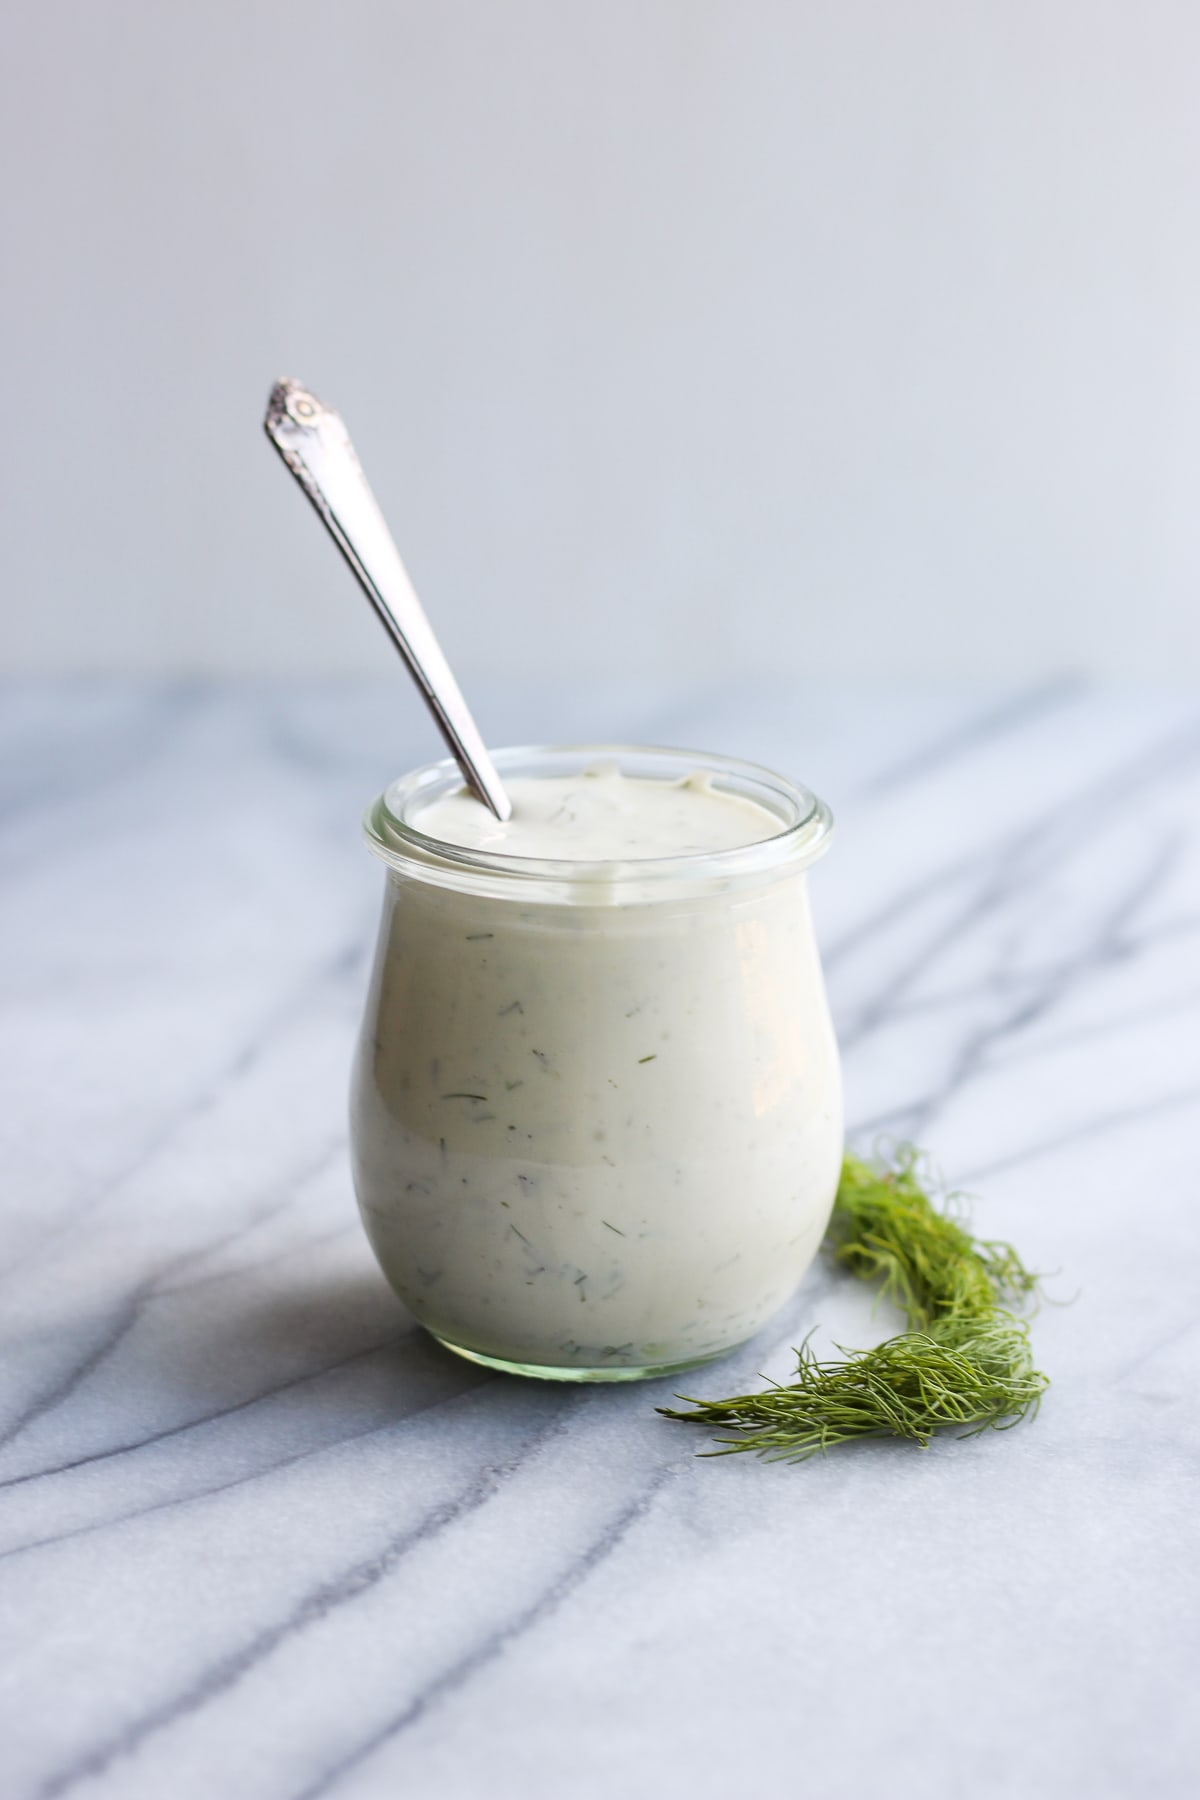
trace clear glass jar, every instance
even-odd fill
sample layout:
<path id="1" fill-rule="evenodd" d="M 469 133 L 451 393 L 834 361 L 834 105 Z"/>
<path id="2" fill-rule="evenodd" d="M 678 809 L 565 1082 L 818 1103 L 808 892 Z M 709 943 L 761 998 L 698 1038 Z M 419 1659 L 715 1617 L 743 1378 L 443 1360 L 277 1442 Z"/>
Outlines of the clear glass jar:
<path id="1" fill-rule="evenodd" d="M 755 766 L 688 752 L 598 746 L 498 752 L 502 775 L 566 775 L 614 761 L 625 776 L 671 780 L 706 771 L 718 787 L 757 802 L 779 822 L 777 835 L 738 849 L 625 862 L 542 861 L 453 846 L 425 836 L 409 821 L 461 782 L 453 763 L 430 765 L 394 783 L 367 814 L 367 841 L 388 867 L 381 931 L 352 1085 L 351 1138 L 356 1188 L 366 1230 L 386 1277 L 422 1326 L 459 1355 L 511 1372 L 564 1380 L 621 1380 L 665 1374 L 716 1358 L 748 1339 L 788 1300 L 819 1246 L 832 1206 L 843 1152 L 840 1072 L 806 894 L 806 870 L 826 850 L 833 820 L 809 791 Z"/>

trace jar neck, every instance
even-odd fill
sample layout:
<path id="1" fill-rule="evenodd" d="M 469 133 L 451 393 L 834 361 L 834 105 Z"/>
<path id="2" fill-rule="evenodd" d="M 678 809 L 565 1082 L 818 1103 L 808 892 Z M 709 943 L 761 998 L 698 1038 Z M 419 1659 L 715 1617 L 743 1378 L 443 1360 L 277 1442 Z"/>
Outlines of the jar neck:
<path id="1" fill-rule="evenodd" d="M 732 848 L 663 856 L 591 860 L 518 856 L 451 843 L 421 830 L 419 821 L 437 801 L 462 790 L 458 767 L 448 760 L 423 767 L 393 783 L 368 811 L 363 825 L 369 846 L 396 875 L 438 886 L 536 904 L 599 906 L 643 905 L 761 886 L 803 872 L 826 852 L 832 829 L 831 811 L 808 789 L 757 765 L 700 752 L 621 745 L 516 748 L 498 751 L 494 759 L 502 777 L 582 776 L 601 763 L 629 779 L 679 784 L 702 774 L 715 792 L 755 803 L 778 827 L 760 840 Z"/>

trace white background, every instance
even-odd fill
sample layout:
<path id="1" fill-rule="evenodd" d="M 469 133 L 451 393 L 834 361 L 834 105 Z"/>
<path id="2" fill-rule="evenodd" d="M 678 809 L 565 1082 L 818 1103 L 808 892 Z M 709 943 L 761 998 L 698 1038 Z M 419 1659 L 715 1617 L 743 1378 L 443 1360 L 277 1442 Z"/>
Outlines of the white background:
<path id="1" fill-rule="evenodd" d="M 763 674 L 1039 678 L 1075 672 L 1180 679 L 1200 673 L 1200 10 L 1182 0 L 821 0 L 186 0 L 9 0 L 0 117 L 4 138 L 3 666 L 11 671 L 391 671 L 392 652 L 259 429 L 267 388 L 278 372 L 300 376 L 342 411 L 448 650 L 466 674 L 667 668 L 701 681 Z"/>

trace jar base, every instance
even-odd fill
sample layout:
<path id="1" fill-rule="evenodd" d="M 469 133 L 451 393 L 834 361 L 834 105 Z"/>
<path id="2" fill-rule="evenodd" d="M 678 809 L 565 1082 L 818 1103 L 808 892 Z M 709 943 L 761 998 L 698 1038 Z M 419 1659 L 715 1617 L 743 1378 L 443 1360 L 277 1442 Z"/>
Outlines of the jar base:
<path id="1" fill-rule="evenodd" d="M 502 1373 L 540 1380 L 581 1384 L 629 1382 L 669 1377 L 720 1360 L 741 1348 L 746 1340 L 704 1354 L 671 1361 L 635 1366 L 561 1366 L 513 1361 L 463 1346 L 434 1332 L 429 1332 L 435 1341 L 454 1355 L 486 1368 Z"/>

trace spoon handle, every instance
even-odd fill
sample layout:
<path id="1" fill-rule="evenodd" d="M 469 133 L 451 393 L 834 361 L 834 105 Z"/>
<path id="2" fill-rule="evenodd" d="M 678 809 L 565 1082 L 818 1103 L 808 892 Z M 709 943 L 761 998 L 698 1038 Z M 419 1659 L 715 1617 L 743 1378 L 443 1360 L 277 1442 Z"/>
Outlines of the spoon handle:
<path id="1" fill-rule="evenodd" d="M 264 424 L 266 432 L 320 516 L 409 667 L 470 789 L 502 821 L 510 816 L 511 806 L 496 770 L 418 598 L 377 503 L 367 483 L 347 431 L 339 415 L 295 381 L 281 380 L 272 390 Z"/>

